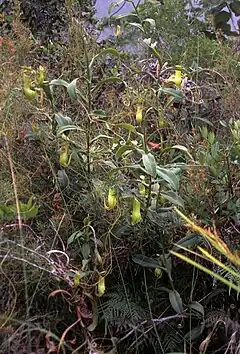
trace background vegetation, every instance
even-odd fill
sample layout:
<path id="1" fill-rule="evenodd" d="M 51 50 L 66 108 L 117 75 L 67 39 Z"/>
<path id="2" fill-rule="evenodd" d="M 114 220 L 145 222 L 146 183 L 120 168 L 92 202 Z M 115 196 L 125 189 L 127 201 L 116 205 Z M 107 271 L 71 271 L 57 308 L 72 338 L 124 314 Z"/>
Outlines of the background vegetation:
<path id="1" fill-rule="evenodd" d="M 45 5 L 40 2 L 16 3 L 11 7 L 1 3 L 0 72 L 0 128 L 1 132 L 0 245 L 0 336 L 2 353 L 237 353 L 240 349 L 239 334 L 239 283 L 240 195 L 239 191 L 240 135 L 239 103 L 240 99 L 240 63 L 238 45 L 238 28 L 229 31 L 228 21 L 233 15 L 236 26 L 240 10 L 240 1 L 216 2 L 202 2 L 198 8 L 180 0 L 144 1 L 135 5 L 133 13 L 124 17 L 111 8 L 109 19 L 100 24 L 93 17 L 93 9 L 83 2 L 68 1 Z M 97 45 L 97 26 L 112 26 L 114 35 Z"/>

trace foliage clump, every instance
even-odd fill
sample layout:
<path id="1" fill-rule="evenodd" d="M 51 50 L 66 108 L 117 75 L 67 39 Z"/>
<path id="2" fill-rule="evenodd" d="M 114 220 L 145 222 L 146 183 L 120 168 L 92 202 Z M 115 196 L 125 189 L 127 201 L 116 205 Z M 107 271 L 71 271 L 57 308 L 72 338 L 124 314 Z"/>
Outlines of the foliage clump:
<path id="1" fill-rule="evenodd" d="M 239 93 L 239 54 L 234 51 L 230 41 L 219 39 L 219 16 L 212 27 L 216 37 L 210 40 L 203 32 L 208 22 L 190 21 L 185 2 L 167 0 L 163 2 L 149 1 L 136 5 L 132 14 L 110 18 L 116 29 L 115 36 L 99 46 L 89 29 L 78 20 L 72 2 L 65 3 L 68 40 L 65 44 L 34 39 L 16 14 L 11 29 L 0 38 L 1 93 L 0 109 L 1 148 L 0 155 L 2 187 L 0 193 L 0 258 L 1 296 L 0 333 L 3 337 L 0 350 L 17 352 L 25 348 L 28 353 L 41 350 L 56 353 L 133 353 L 210 352 L 237 353 L 239 342 L 238 300 L 239 294 L 239 228 L 240 206 L 239 181 L 240 146 Z M 129 38 L 139 37 L 140 32 L 141 53 L 126 53 L 122 50 Z M 230 11 L 238 11 L 238 1 L 230 1 Z M 224 8 L 217 6 L 220 15 Z"/>

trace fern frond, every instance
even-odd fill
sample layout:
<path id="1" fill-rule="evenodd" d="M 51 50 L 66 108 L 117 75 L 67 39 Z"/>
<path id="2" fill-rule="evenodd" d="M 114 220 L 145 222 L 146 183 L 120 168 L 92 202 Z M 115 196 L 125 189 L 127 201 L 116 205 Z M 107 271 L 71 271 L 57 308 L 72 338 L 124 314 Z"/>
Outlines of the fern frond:
<path id="1" fill-rule="evenodd" d="M 136 303 L 136 299 L 129 295 L 127 297 L 121 289 L 118 293 L 114 292 L 108 294 L 108 298 L 99 308 L 100 313 L 102 313 L 102 318 L 107 326 L 112 326 L 120 328 L 127 327 L 136 323 L 140 320 L 146 318 L 147 313 L 140 303 Z"/>

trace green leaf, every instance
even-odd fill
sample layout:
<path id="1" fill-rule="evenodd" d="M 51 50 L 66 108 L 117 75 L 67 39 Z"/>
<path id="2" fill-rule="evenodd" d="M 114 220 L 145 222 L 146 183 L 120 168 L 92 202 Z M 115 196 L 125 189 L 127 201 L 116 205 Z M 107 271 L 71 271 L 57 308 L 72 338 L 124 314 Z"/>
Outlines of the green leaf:
<path id="1" fill-rule="evenodd" d="M 144 267 L 151 268 L 156 269 L 154 268 L 159 268 L 163 269 L 163 268 L 159 262 L 154 259 L 143 255 L 138 254 L 134 256 L 132 256 L 132 258 L 133 262 Z"/>
<path id="2" fill-rule="evenodd" d="M 176 99 L 172 96 L 168 98 L 167 101 L 164 106 L 164 109 L 166 109 L 172 105 L 172 104 L 175 100 Z"/>
<path id="3" fill-rule="evenodd" d="M 69 84 L 65 80 L 59 79 L 55 79 L 53 80 L 48 84 L 51 86 L 62 86 L 67 88 Z"/>
<path id="4" fill-rule="evenodd" d="M 213 127 L 214 126 L 213 123 L 208 120 L 208 119 L 196 116 L 194 116 L 190 119 L 195 120 L 199 120 Z"/>
<path id="5" fill-rule="evenodd" d="M 103 119 L 104 118 L 106 118 L 106 114 L 104 110 L 95 110 L 91 112 L 92 117 L 93 116 L 96 116 Z"/>
<path id="6" fill-rule="evenodd" d="M 83 258 L 87 260 L 89 258 L 90 252 L 90 247 L 89 243 L 84 243 L 81 247 L 81 253 L 82 251 Z"/>
<path id="7" fill-rule="evenodd" d="M 174 290 L 169 293 L 169 299 L 173 309 L 178 313 L 182 313 L 183 311 L 183 305 L 182 300 L 179 293 L 175 290 Z"/>
<path id="8" fill-rule="evenodd" d="M 126 151 L 131 151 L 135 149 L 135 147 L 131 145 L 122 145 L 124 146 L 120 146 L 116 152 L 116 157 L 117 161 Z"/>
<path id="9" fill-rule="evenodd" d="M 203 165 L 206 163 L 206 156 L 205 151 L 204 153 L 203 151 L 199 153 L 199 155 L 198 159 L 200 164 Z"/>
<path id="10" fill-rule="evenodd" d="M 179 189 L 179 176 L 178 176 L 169 169 L 162 168 L 158 166 L 157 165 L 156 172 L 159 177 L 160 177 L 170 185 L 172 189 L 177 190 Z"/>
<path id="11" fill-rule="evenodd" d="M 214 132 L 209 132 L 208 137 L 208 141 L 210 145 L 214 145 L 213 144 L 215 140 L 215 136 Z"/>
<path id="12" fill-rule="evenodd" d="M 114 137 L 105 135 L 99 135 L 97 136 L 90 141 L 90 145 L 91 145 L 95 142 L 100 139 L 111 139 L 109 140 L 114 139 Z"/>
<path id="13" fill-rule="evenodd" d="M 207 140 L 208 136 L 208 130 L 206 126 L 205 126 L 200 129 L 201 131 L 202 137 Z"/>
<path id="14" fill-rule="evenodd" d="M 123 170 L 127 169 L 134 170 L 138 171 L 139 173 L 148 174 L 146 170 L 140 165 L 139 164 L 136 164 L 132 165 L 128 165 L 121 167 L 116 167 L 116 170 Z"/>
<path id="15" fill-rule="evenodd" d="M 139 29 L 143 32 L 145 32 L 144 29 L 141 24 L 137 23 L 133 22 L 135 23 L 131 22 L 128 24 L 134 27 L 137 27 Z"/>
<path id="16" fill-rule="evenodd" d="M 157 49 L 150 46 L 150 49 L 151 51 L 158 60 L 158 61 L 161 65 L 161 62 L 162 58 L 160 54 L 157 50 Z"/>
<path id="17" fill-rule="evenodd" d="M 170 95 L 177 101 L 182 101 L 184 98 L 184 94 L 180 91 L 170 88 L 160 88 L 158 92 L 158 97 L 163 94 Z"/>
<path id="18" fill-rule="evenodd" d="M 170 254 L 166 254 L 164 255 L 160 255 L 159 258 L 163 266 L 165 267 L 169 277 L 171 278 L 172 268 L 172 258 Z"/>
<path id="19" fill-rule="evenodd" d="M 235 0 L 229 5 L 231 9 L 234 13 L 236 16 L 240 16 L 240 1 L 236 0 Z"/>
<path id="20" fill-rule="evenodd" d="M 60 186 L 64 188 L 65 187 L 69 185 L 69 179 L 66 173 L 65 169 L 61 169 L 63 170 L 58 170 L 57 175 L 57 176 Z"/>
<path id="21" fill-rule="evenodd" d="M 33 203 L 33 196 L 31 196 L 28 201 L 27 204 L 27 209 L 30 209 L 32 207 Z"/>
<path id="22" fill-rule="evenodd" d="M 50 88 L 50 83 L 48 82 L 43 82 L 42 87 L 42 88 L 44 91 L 46 95 L 47 99 L 49 99 L 51 101 L 53 100 L 51 86 Z"/>
<path id="23" fill-rule="evenodd" d="M 39 210 L 39 206 L 33 205 L 30 209 L 25 211 L 21 212 L 21 217 L 25 220 L 27 220 L 35 218 L 37 215 Z"/>
<path id="24" fill-rule="evenodd" d="M 69 95 L 72 99 L 77 99 L 77 84 L 78 78 L 74 79 L 67 87 L 67 91 Z"/>
<path id="25" fill-rule="evenodd" d="M 187 153 L 190 158 L 193 159 L 193 158 L 186 147 L 182 145 L 175 145 L 171 147 L 171 149 L 175 149 L 180 150 Z"/>
<path id="26" fill-rule="evenodd" d="M 72 234 L 70 236 L 67 241 L 67 245 L 69 245 L 79 238 L 80 237 L 84 236 L 83 235 L 83 232 L 81 231 L 77 231 Z"/>
<path id="27" fill-rule="evenodd" d="M 220 26 L 224 34 L 229 35 L 229 36 L 232 35 L 236 35 L 236 32 L 232 32 L 231 29 L 231 25 L 228 23 L 224 23 L 226 22 L 219 24 L 219 28 Z"/>
<path id="28" fill-rule="evenodd" d="M 166 192 L 162 192 L 161 195 L 166 199 L 173 204 L 183 207 L 184 206 L 184 202 L 183 200 L 176 192 L 172 191 L 164 191 Z"/>
<path id="29" fill-rule="evenodd" d="M 150 153 L 145 154 L 145 152 L 142 156 L 143 166 L 144 164 L 145 169 L 150 176 L 155 177 L 156 177 L 156 169 L 157 167 L 154 155 L 153 155 Z"/>
<path id="30" fill-rule="evenodd" d="M 152 53 L 158 60 L 159 64 L 161 65 L 162 58 L 160 54 L 156 48 L 151 44 L 151 39 L 146 39 L 142 41 L 147 45 L 149 49 Z"/>
<path id="31" fill-rule="evenodd" d="M 124 19 L 129 22 L 138 21 L 140 21 L 139 17 L 135 14 L 133 13 L 129 13 L 127 14 L 122 14 L 115 16 L 114 17 L 115 20 L 119 20 Z"/>
<path id="32" fill-rule="evenodd" d="M 191 301 L 193 302 L 189 303 L 188 308 L 189 306 L 189 309 L 193 310 L 201 314 L 202 318 L 204 318 L 204 313 L 205 315 L 204 308 L 200 303 L 196 301 Z"/>
<path id="33" fill-rule="evenodd" d="M 95 60 L 100 57 L 103 56 L 109 55 L 110 54 L 118 58 L 122 57 L 121 56 L 119 52 L 114 48 L 108 47 L 110 48 L 107 48 L 103 49 L 100 53 L 95 56 L 94 56 L 89 65 L 89 67 L 90 71 L 92 67 Z"/>
<path id="34" fill-rule="evenodd" d="M 137 133 L 136 127 L 128 123 L 117 123 L 119 124 L 115 124 L 113 125 L 119 127 L 124 128 L 134 133 Z"/>
<path id="35" fill-rule="evenodd" d="M 95 301 L 91 299 L 90 301 L 91 301 L 92 317 L 92 323 L 87 327 L 88 331 L 93 332 L 96 328 L 98 324 L 98 307 L 96 302 Z"/>
<path id="36" fill-rule="evenodd" d="M 75 125 L 67 125 L 65 126 L 60 127 L 57 131 L 57 135 L 58 137 L 62 135 L 64 133 L 68 131 L 76 130 L 81 131 L 82 131 L 84 130 Z"/>
<path id="37" fill-rule="evenodd" d="M 104 79 L 97 83 L 98 84 L 94 87 L 93 91 L 96 91 L 104 85 L 106 84 L 118 82 L 122 82 L 124 81 L 120 78 L 118 77 L 114 77 L 115 76 L 111 77 L 108 77 Z"/>
<path id="38" fill-rule="evenodd" d="M 184 335 L 184 340 L 188 341 L 186 342 L 197 340 L 195 339 L 199 338 L 202 333 L 204 329 L 204 322 L 202 325 L 192 328 L 191 331 L 187 332 L 185 336 Z"/>
<path id="39" fill-rule="evenodd" d="M 218 177 L 218 172 L 215 166 L 211 165 L 209 166 L 209 170 L 212 176 L 216 178 Z"/>
<path id="40" fill-rule="evenodd" d="M 231 17 L 231 14 L 229 12 L 225 11 L 222 11 L 220 12 L 214 16 L 214 20 L 215 26 L 216 26 L 219 27 L 217 26 L 224 24 L 222 23 L 227 23 Z"/>
<path id="41" fill-rule="evenodd" d="M 199 245 L 202 241 L 202 238 L 200 236 L 196 235 L 192 234 L 194 235 L 188 235 L 179 240 L 174 246 L 173 245 L 172 251 L 177 251 L 182 247 L 183 247 L 187 248 L 195 245 Z"/>
<path id="42" fill-rule="evenodd" d="M 145 22 L 150 24 L 151 27 L 155 29 L 156 28 L 156 24 L 155 20 L 151 18 L 148 18 L 143 21 L 145 24 Z"/>
<path id="43" fill-rule="evenodd" d="M 55 119 L 57 123 L 60 126 L 58 127 L 62 127 L 68 125 L 72 125 L 73 123 L 71 118 L 66 116 L 64 116 L 60 113 L 56 113 L 58 114 L 55 114 Z"/>

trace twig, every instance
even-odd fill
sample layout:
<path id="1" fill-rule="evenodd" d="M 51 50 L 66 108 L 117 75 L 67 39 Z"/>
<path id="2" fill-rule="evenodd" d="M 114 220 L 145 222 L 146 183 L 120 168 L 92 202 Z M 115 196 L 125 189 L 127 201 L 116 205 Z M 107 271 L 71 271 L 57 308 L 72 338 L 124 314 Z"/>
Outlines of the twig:
<path id="1" fill-rule="evenodd" d="M 17 242 L 10 240 L 5 240 L 0 242 L 0 245 L 3 245 L 5 243 L 9 243 L 21 248 L 27 251 L 28 252 L 32 253 L 40 258 L 41 258 L 46 261 L 46 262 L 51 264 L 52 266 L 54 265 L 54 261 L 39 253 L 34 250 L 30 249 L 27 247 L 17 243 Z"/>
<path id="2" fill-rule="evenodd" d="M 162 323 L 172 319 L 186 317 L 186 315 L 182 314 L 178 314 L 176 315 L 169 316 L 167 317 L 154 319 L 150 320 L 146 320 L 142 322 L 138 325 L 134 327 L 131 331 L 126 334 L 125 336 L 118 340 L 118 344 L 125 340 L 126 339 L 130 336 L 137 330 L 142 326 L 149 324 L 154 324 L 158 325 Z"/>
<path id="3" fill-rule="evenodd" d="M 8 258 L 14 259 L 15 260 L 22 261 L 24 263 L 32 266 L 48 273 L 55 276 L 58 276 L 57 273 L 54 272 L 54 270 L 51 271 L 42 267 L 27 260 L 23 258 L 21 258 L 17 256 L 9 254 L 7 257 Z M 0 258 L 5 258 L 6 255 L 4 255 L 0 254 Z"/>
<path id="4" fill-rule="evenodd" d="M 36 233 L 29 225 L 22 223 L 22 227 L 28 228 L 34 236 L 39 239 L 40 238 Z M 15 223 L 12 224 L 6 225 L 4 225 L 1 229 L 3 232 L 5 228 L 11 228 L 19 225 Z"/>

